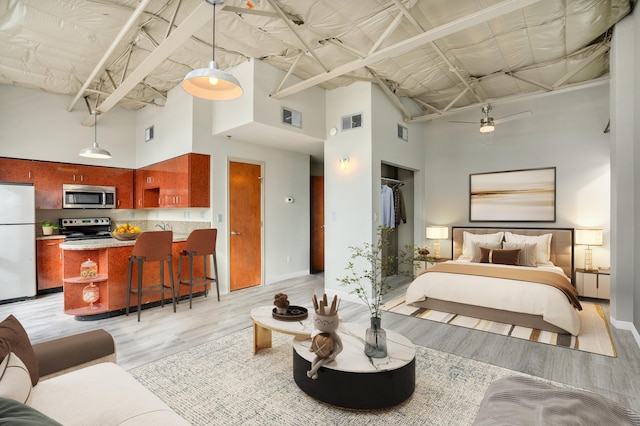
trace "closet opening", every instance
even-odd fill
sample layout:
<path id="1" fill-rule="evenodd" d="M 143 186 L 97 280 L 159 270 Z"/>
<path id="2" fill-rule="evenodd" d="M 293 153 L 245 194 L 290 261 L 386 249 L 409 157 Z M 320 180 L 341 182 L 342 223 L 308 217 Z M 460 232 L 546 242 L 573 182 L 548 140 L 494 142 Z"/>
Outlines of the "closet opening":
<path id="1" fill-rule="evenodd" d="M 414 231 L 414 172 L 397 166 L 381 163 L 381 225 L 391 228 L 392 232 L 387 233 L 385 240 L 388 244 L 383 251 L 383 257 L 394 256 L 394 261 L 385 276 L 398 275 L 398 271 L 411 272 L 412 264 L 398 264 L 397 258 L 401 250 L 406 251 L 415 245 L 413 239 Z"/>

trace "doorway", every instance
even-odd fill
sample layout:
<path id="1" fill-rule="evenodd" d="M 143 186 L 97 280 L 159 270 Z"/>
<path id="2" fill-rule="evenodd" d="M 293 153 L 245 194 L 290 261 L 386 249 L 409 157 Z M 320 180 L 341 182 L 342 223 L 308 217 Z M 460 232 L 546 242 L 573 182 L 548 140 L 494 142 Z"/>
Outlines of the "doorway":
<path id="1" fill-rule="evenodd" d="M 324 223 L 324 176 L 311 176 L 311 221 L 310 225 L 311 231 L 310 239 L 311 243 L 311 273 L 318 273 L 324 271 L 325 226 Z"/>
<path id="2" fill-rule="evenodd" d="M 229 245 L 229 267 L 230 291 L 262 285 L 262 165 L 242 162 L 229 161 Z"/>

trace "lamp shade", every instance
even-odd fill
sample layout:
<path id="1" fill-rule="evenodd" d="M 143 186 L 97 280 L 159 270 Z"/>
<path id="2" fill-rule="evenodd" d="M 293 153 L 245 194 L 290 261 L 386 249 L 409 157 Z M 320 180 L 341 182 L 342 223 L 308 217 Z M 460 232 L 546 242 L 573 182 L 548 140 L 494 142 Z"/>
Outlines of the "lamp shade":
<path id="1" fill-rule="evenodd" d="M 579 245 L 583 245 L 592 246 L 592 245 L 599 246 L 603 244 L 603 229 L 575 229 L 575 243 Z"/>
<path id="2" fill-rule="evenodd" d="M 436 239 L 434 240 L 447 239 L 448 237 L 448 227 L 444 226 L 430 226 L 426 227 L 426 238 L 429 239 Z"/>
<path id="3" fill-rule="evenodd" d="M 94 145 L 90 147 L 84 148 L 79 152 L 79 156 L 90 158 L 107 159 L 111 158 L 111 154 L 106 150 L 99 147 L 97 143 L 94 143 Z"/>
<path id="4" fill-rule="evenodd" d="M 183 89 L 190 94 L 197 97 L 210 100 L 228 100 L 238 98 L 243 94 L 243 90 L 238 80 L 230 74 L 218 69 L 218 64 L 214 61 L 210 61 L 208 68 L 203 68 L 194 70 L 188 73 L 183 80 L 182 85 Z"/>

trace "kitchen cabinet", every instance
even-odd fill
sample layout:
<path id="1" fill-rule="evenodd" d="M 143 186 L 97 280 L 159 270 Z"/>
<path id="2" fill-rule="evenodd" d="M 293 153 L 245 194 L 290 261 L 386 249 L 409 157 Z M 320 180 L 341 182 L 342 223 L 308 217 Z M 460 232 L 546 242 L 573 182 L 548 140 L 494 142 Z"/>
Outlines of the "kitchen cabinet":
<path id="1" fill-rule="evenodd" d="M 62 279 L 62 251 L 59 246 L 64 240 L 64 236 L 59 238 L 47 239 L 38 240 L 36 245 L 37 261 L 37 288 L 39 292 L 53 289 L 62 288 L 63 284 Z"/>
<path id="2" fill-rule="evenodd" d="M 191 153 L 144 167 L 135 171 L 135 189 L 136 197 L 135 208 L 173 208 L 210 207 L 210 155 L 196 154 Z"/>
<path id="3" fill-rule="evenodd" d="M 14 158 L 4 158 L 0 158 L 0 182 L 23 183 L 33 183 L 33 166 L 31 160 L 15 159 Z"/>

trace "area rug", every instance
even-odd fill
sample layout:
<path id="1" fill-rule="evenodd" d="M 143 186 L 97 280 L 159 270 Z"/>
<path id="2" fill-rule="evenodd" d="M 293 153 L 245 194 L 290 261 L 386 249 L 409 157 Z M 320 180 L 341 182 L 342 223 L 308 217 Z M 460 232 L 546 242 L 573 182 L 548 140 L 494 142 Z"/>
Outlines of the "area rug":
<path id="1" fill-rule="evenodd" d="M 273 332 L 273 347 L 253 355 L 252 329 L 245 329 L 234 334 L 187 350 L 131 370 L 131 374 L 193 425 L 364 425 L 422 424 L 427 425 L 470 425 L 473 421 L 488 385 L 500 377 L 513 376 L 532 377 L 521 373 L 422 347 L 416 346 L 416 384 L 414 394 L 406 401 L 392 408 L 376 410 L 347 410 L 325 404 L 310 397 L 297 387 L 292 375 L 292 336 Z"/>
<path id="2" fill-rule="evenodd" d="M 522 339 L 584 351 L 613 357 L 617 356 L 615 347 L 611 337 L 607 321 L 604 313 L 600 304 L 588 301 L 581 301 L 582 311 L 578 312 L 581 323 L 580 331 L 578 336 L 565 335 L 546 331 L 475 318 L 422 308 L 406 304 L 404 294 L 380 306 L 382 310 L 429 320 Z"/>

